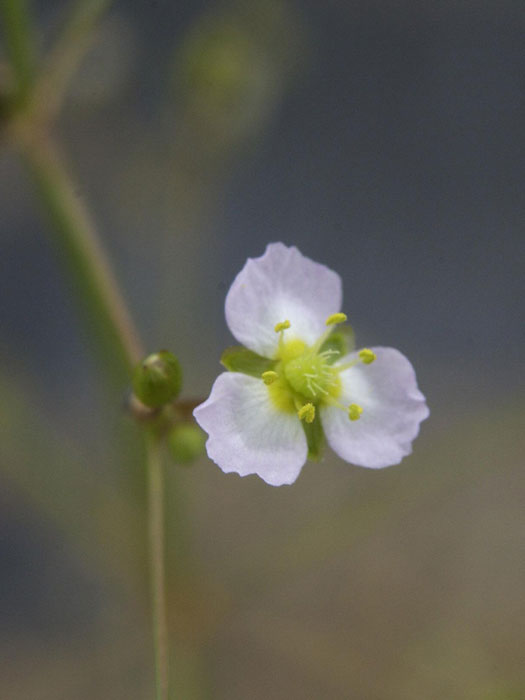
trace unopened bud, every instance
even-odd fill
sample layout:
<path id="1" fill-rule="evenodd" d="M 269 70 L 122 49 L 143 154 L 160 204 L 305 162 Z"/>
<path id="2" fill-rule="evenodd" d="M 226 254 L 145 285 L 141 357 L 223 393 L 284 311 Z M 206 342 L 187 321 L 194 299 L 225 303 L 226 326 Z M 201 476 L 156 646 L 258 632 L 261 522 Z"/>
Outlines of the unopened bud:
<path id="1" fill-rule="evenodd" d="M 182 382 L 182 372 L 177 358 L 169 351 L 163 350 L 147 356 L 135 369 L 133 375 L 133 389 L 136 396 L 142 403 L 151 408 L 158 408 L 171 401 L 180 393 Z"/>
<path id="2" fill-rule="evenodd" d="M 168 438 L 168 445 L 171 455 L 175 462 L 182 464 L 187 464 L 193 461 L 203 454 L 205 447 L 206 435 L 196 424 L 190 423 L 181 423 L 174 426 L 170 432 Z"/>

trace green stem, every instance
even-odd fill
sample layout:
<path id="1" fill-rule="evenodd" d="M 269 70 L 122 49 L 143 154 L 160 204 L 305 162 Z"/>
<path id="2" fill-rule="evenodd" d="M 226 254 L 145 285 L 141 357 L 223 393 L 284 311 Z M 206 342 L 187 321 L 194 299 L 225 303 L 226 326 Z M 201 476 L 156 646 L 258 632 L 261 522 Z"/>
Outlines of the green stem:
<path id="1" fill-rule="evenodd" d="M 150 567 L 155 661 L 156 700 L 168 700 L 168 640 L 166 618 L 166 607 L 164 549 L 164 501 L 163 468 L 161 450 L 161 446 L 158 440 L 153 435 L 148 438 L 147 451 L 148 483 L 148 507 L 150 550 Z"/>
<path id="2" fill-rule="evenodd" d="M 92 323 L 98 328 L 97 339 L 106 345 L 107 354 L 121 375 L 123 366 L 129 372 L 141 358 L 143 354 L 137 334 L 87 212 L 75 193 L 56 147 L 49 138 L 33 138 L 21 141 L 24 157 L 32 174 L 40 197 L 49 213 L 53 225 L 52 230 L 57 245 L 84 301 Z M 168 700 L 168 648 L 165 591 L 163 484 L 161 445 L 154 435 L 146 435 L 148 485 L 149 548 L 155 656 L 156 700 Z"/>
<path id="3" fill-rule="evenodd" d="M 129 373 L 144 354 L 135 328 L 88 213 L 75 191 L 57 148 L 50 139 L 43 136 L 36 138 L 34 133 L 30 139 L 22 142 L 23 155 L 31 173 L 38 193 L 52 222 L 51 232 L 55 243 L 78 291 L 96 335 L 96 340 L 102 344 L 117 376 L 123 377 L 122 368 L 127 369 L 126 382 L 129 378 Z"/>
<path id="4" fill-rule="evenodd" d="M 32 90 L 34 62 L 33 45 L 27 0 L 0 0 L 0 8 L 5 24 L 6 42 L 16 81 L 15 106 L 23 109 L 14 110 L 10 131 L 13 143 L 19 150 L 33 179 L 38 194 L 51 220 L 51 231 L 56 246 L 76 288 L 95 333 L 94 337 L 102 347 L 118 381 L 128 381 L 131 371 L 144 355 L 138 335 L 87 210 L 78 196 L 59 151 L 46 129 L 58 110 L 74 70 L 88 46 L 94 24 L 112 0 L 80 0 L 63 35 L 50 55 L 36 87 Z M 168 647 L 165 590 L 163 484 L 161 445 L 153 435 L 147 435 L 148 504 L 150 565 L 155 654 L 156 700 L 168 700 Z"/>
<path id="5" fill-rule="evenodd" d="M 30 19 L 29 4 L 27 0 L 0 0 L 0 12 L 3 19 L 6 47 L 16 81 L 16 101 L 19 103 L 24 101 L 32 82 L 35 63 L 35 57 L 32 25 Z"/>

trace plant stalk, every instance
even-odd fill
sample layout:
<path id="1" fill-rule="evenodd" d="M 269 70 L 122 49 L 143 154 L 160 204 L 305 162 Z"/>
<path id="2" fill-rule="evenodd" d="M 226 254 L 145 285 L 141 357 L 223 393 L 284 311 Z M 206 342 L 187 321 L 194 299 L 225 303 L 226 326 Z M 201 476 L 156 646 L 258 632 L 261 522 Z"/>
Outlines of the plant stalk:
<path id="1" fill-rule="evenodd" d="M 89 215 L 82 201 L 76 193 L 57 147 L 49 136 L 32 134 L 30 138 L 22 140 L 22 154 L 34 181 L 38 194 L 46 209 L 52 224 L 51 231 L 52 237 L 80 297 L 92 328 L 99 344 L 104 346 L 107 358 L 117 374 L 123 377 L 122 368 L 126 370 L 125 382 L 129 381 L 129 373 L 144 355 L 138 335 Z"/>
<path id="2" fill-rule="evenodd" d="M 148 515 L 149 523 L 151 592 L 152 602 L 155 663 L 156 700 L 168 700 L 168 664 L 169 660 L 166 606 L 164 540 L 164 485 L 161 446 L 155 436 L 149 435 L 147 446 L 148 494 Z"/>
<path id="3" fill-rule="evenodd" d="M 78 195 L 58 147 L 49 134 L 50 122 L 58 110 L 73 71 L 89 43 L 90 36 L 98 18 L 112 0 L 92 0 L 87 4 L 81 0 L 60 41 L 48 61 L 42 82 L 33 91 L 35 46 L 27 0 L 0 0 L 0 15 L 4 19 L 6 43 L 16 84 L 13 118 L 8 126 L 8 134 L 25 162 L 34 182 L 37 193 L 51 220 L 51 234 L 87 314 L 95 339 L 120 386 L 128 384 L 131 372 L 144 355 L 139 337 L 87 209 Z M 164 543 L 164 493 L 161 445 L 156 435 L 148 433 L 146 437 L 148 496 L 149 548 L 155 657 L 156 700 L 168 700 L 168 642 L 166 614 Z M 39 98 L 42 92 L 47 93 L 52 109 L 39 113 Z"/>

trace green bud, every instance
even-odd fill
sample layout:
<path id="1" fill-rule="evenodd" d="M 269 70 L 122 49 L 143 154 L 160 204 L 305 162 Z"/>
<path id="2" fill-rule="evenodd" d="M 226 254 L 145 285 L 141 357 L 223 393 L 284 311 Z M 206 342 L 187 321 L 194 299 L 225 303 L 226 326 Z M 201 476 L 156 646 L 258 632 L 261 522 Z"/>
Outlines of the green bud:
<path id="1" fill-rule="evenodd" d="M 151 408 L 158 408 L 173 400 L 180 392 L 182 384 L 182 372 L 177 358 L 168 351 L 162 350 L 147 357 L 135 368 L 132 381 L 134 393 L 141 402 Z"/>
<path id="2" fill-rule="evenodd" d="M 175 462 L 183 464 L 188 464 L 204 453 L 206 437 L 205 433 L 194 423 L 181 423 L 173 427 L 168 437 L 168 445 L 171 455 Z"/>

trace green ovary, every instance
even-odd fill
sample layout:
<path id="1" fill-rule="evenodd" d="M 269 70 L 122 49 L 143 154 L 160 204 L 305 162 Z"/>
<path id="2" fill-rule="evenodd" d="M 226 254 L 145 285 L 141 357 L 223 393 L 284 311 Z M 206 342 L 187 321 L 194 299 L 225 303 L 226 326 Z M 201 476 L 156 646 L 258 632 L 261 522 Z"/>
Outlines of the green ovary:
<path id="1" fill-rule="evenodd" d="M 341 384 L 337 369 L 328 364 L 324 357 L 302 343 L 295 341 L 283 344 L 279 352 L 279 362 L 275 368 L 278 378 L 268 386 L 270 396 L 277 409 L 284 412 L 295 412 L 306 402 L 317 404 L 324 400 L 337 397 L 341 391 Z"/>

